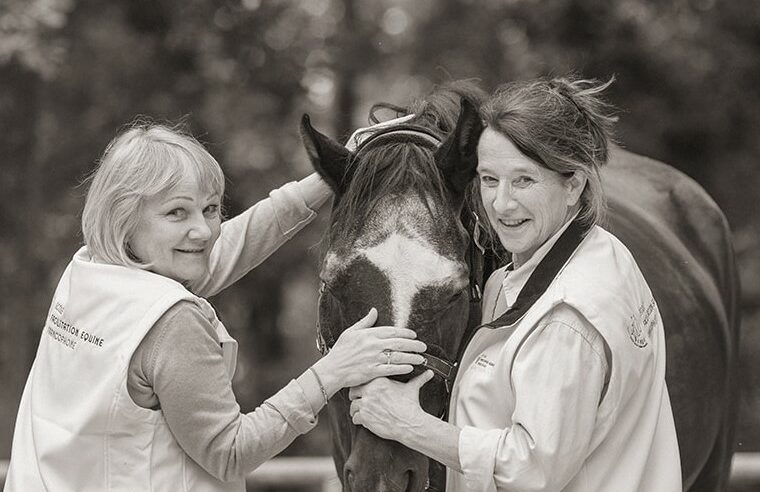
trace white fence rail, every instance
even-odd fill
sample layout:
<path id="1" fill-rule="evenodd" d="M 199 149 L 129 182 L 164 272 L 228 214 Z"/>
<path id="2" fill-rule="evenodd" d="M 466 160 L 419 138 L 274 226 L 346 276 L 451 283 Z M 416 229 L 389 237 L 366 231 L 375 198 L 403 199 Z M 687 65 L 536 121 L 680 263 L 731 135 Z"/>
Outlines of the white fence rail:
<path id="1" fill-rule="evenodd" d="M 733 457 L 731 473 L 731 485 L 744 486 L 756 485 L 758 488 L 754 490 L 760 490 L 760 452 L 751 453 L 749 452 L 736 452 Z"/>
<path id="2" fill-rule="evenodd" d="M 299 486 L 321 484 L 321 492 L 341 492 L 341 486 L 336 472 L 334 463 L 331 457 L 282 457 L 272 459 L 263 464 L 249 475 L 246 480 L 248 487 L 279 486 Z"/>
<path id="3" fill-rule="evenodd" d="M 256 487 L 320 485 L 322 492 L 340 492 L 341 488 L 331 457 L 279 457 L 265 463 L 247 477 L 246 483 L 250 487 Z M 731 479 L 731 485 L 748 486 L 757 485 L 760 491 L 760 453 L 735 453 L 732 464 Z M 8 460 L 0 460 L 0 487 L 4 483 L 8 467 Z"/>

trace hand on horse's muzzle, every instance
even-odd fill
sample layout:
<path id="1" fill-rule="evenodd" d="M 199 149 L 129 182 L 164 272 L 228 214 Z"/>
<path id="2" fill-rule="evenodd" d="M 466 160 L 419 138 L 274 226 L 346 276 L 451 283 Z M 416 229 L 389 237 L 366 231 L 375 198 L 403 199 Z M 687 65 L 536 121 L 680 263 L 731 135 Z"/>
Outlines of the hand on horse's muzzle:
<path id="1" fill-rule="evenodd" d="M 401 442 L 405 434 L 405 430 L 419 426 L 425 413 L 420 404 L 419 394 L 421 387 L 433 378 L 433 372 L 428 370 L 404 383 L 391 380 L 387 378 L 378 378 L 364 385 L 349 389 L 349 398 L 351 402 L 349 413 L 354 424 L 363 426 L 379 437 Z"/>
<path id="2" fill-rule="evenodd" d="M 357 386 L 379 377 L 387 377 L 411 373 L 414 366 L 424 363 L 424 358 L 420 353 L 427 351 L 427 344 L 416 339 L 416 333 L 408 329 L 389 326 L 373 326 L 377 318 L 377 311 L 373 308 L 366 316 L 350 327 L 343 331 L 328 354 L 316 363 L 314 367 L 323 382 L 329 397 L 342 388 Z"/>

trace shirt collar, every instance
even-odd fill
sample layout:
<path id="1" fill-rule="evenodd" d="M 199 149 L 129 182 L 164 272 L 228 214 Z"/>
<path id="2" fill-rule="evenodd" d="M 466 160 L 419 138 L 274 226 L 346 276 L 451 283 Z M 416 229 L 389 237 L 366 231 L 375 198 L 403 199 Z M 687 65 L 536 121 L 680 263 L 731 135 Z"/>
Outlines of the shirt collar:
<path id="1" fill-rule="evenodd" d="M 511 308 L 518 296 L 533 272 L 562 234 L 577 217 L 577 212 L 542 245 L 538 248 L 528 261 L 515 270 L 511 268 L 513 264 L 508 265 L 506 269 L 506 275 L 502 283 L 502 291 L 505 297 L 507 309 Z"/>

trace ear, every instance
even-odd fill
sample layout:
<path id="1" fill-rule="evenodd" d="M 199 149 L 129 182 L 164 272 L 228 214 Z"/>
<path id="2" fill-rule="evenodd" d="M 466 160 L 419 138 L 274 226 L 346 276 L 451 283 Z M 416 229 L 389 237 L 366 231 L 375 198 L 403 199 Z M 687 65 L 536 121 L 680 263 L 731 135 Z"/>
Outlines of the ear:
<path id="1" fill-rule="evenodd" d="M 330 186 L 338 197 L 344 193 L 351 179 L 348 173 L 348 165 L 353 156 L 351 152 L 338 142 L 326 136 L 314 129 L 311 125 L 309 116 L 304 114 L 301 121 L 300 131 L 303 144 L 314 168 L 325 180 Z"/>
<path id="2" fill-rule="evenodd" d="M 455 129 L 436 152 L 435 159 L 445 178 L 447 186 L 457 199 L 463 197 L 465 190 L 476 174 L 477 162 L 477 147 L 480 136 L 484 128 L 476 107 L 468 99 L 461 98 L 460 112 Z"/>
<path id="3" fill-rule="evenodd" d="M 575 171 L 572 175 L 566 178 L 565 185 L 568 192 L 567 206 L 574 206 L 579 202 L 581 195 L 585 188 L 587 183 L 587 177 L 582 172 Z"/>

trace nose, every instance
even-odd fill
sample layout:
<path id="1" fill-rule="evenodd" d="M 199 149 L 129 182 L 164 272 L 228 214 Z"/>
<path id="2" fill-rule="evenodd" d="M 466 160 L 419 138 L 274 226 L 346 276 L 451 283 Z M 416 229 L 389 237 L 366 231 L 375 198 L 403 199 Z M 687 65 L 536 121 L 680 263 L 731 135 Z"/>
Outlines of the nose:
<path id="1" fill-rule="evenodd" d="M 502 179 L 497 188 L 492 203 L 493 210 L 499 213 L 505 213 L 513 210 L 517 208 L 517 203 L 513 196 L 510 184 Z"/>
<path id="2" fill-rule="evenodd" d="M 194 219 L 190 225 L 190 229 L 188 232 L 188 237 L 193 240 L 204 241 L 211 239 L 212 233 L 211 228 L 203 216 Z"/>

